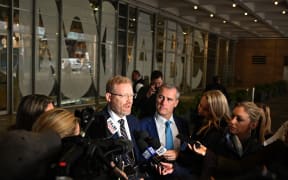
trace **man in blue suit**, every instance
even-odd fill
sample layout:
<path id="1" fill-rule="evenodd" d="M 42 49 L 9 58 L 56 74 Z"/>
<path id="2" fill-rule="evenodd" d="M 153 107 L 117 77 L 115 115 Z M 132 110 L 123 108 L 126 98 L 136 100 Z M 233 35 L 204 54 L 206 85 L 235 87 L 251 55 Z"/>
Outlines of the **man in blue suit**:
<path id="1" fill-rule="evenodd" d="M 117 163 L 121 165 L 122 162 L 123 164 L 121 168 L 129 167 L 129 170 L 125 171 L 128 175 L 131 173 L 131 167 L 134 168 L 137 164 L 138 157 L 139 153 L 136 144 L 134 136 L 134 131 L 139 130 L 138 120 L 134 115 L 130 115 L 134 97 L 131 80 L 129 78 L 117 75 L 113 77 L 107 82 L 106 87 L 106 92 L 105 96 L 107 103 L 106 107 L 101 111 L 96 115 L 98 116 L 105 117 L 100 120 L 106 120 L 106 123 L 96 123 L 92 124 L 89 128 L 88 136 L 94 138 L 92 137 L 97 137 L 97 133 L 98 133 L 104 129 L 105 133 L 104 133 L 107 138 L 115 138 L 113 139 L 123 138 L 131 141 L 133 145 L 133 151 L 125 153 L 125 157 L 120 157 L 116 159 L 122 159 L 123 161 Z"/>
<path id="2" fill-rule="evenodd" d="M 166 147 L 167 151 L 163 155 L 165 159 L 171 162 L 176 162 L 177 157 L 179 152 L 181 148 L 182 142 L 176 136 L 181 133 L 182 135 L 188 137 L 189 135 L 187 122 L 183 119 L 174 116 L 173 113 L 174 109 L 178 106 L 180 93 L 178 89 L 175 85 L 163 84 L 160 88 L 158 93 L 156 96 L 156 111 L 154 116 L 143 118 L 140 122 L 140 127 L 142 131 L 147 131 L 150 136 L 159 140 L 162 145 Z M 171 137 L 170 141 L 167 139 Z M 167 132 L 170 131 L 170 133 Z"/>

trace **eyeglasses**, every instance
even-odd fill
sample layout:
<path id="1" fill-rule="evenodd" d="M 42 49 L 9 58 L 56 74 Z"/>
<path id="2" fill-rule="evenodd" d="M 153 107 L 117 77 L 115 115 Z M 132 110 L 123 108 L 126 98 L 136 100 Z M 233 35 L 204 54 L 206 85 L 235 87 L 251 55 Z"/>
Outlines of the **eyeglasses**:
<path id="1" fill-rule="evenodd" d="M 133 94 L 119 94 L 110 92 L 111 96 L 112 95 L 118 96 L 122 98 L 128 98 L 126 99 L 130 98 L 130 99 L 135 97 L 135 95 Z"/>

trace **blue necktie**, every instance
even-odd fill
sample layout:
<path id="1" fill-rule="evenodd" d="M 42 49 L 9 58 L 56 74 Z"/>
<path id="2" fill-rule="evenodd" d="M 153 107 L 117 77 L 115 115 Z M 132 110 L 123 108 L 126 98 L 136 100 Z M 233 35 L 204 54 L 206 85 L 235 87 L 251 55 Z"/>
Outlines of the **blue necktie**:
<path id="1" fill-rule="evenodd" d="M 165 122 L 166 127 L 165 131 L 166 139 L 166 149 L 170 150 L 173 149 L 174 149 L 173 141 L 173 137 L 172 132 L 170 125 L 171 125 L 171 120 L 170 122 L 169 120 Z"/>

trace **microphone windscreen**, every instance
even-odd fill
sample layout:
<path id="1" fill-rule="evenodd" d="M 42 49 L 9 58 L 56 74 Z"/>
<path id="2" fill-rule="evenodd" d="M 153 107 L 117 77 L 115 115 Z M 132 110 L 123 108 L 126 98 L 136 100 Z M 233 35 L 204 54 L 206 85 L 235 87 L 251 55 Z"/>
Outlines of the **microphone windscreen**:
<path id="1" fill-rule="evenodd" d="M 134 131 L 134 136 L 136 140 L 140 139 L 144 139 L 149 137 L 149 135 L 147 131 Z"/>
<path id="2" fill-rule="evenodd" d="M 127 152 L 132 151 L 133 147 L 132 141 L 128 140 L 130 139 L 119 138 L 119 139 L 116 140 L 118 141 L 115 141 L 117 145 L 118 146 L 122 147 L 122 149 L 123 153 Z"/>
<path id="3" fill-rule="evenodd" d="M 61 147 L 61 139 L 59 135 L 55 132 L 50 131 L 39 133 L 31 132 L 23 130 L 15 130 L 4 133 L 0 138 L 0 158 L 2 163 L 0 163 L 0 179 L 34 179 L 47 176 L 46 172 L 47 168 L 51 163 L 51 159 L 56 158 L 59 154 Z"/>
<path id="4" fill-rule="evenodd" d="M 145 141 L 151 146 L 155 149 L 158 149 L 161 145 L 160 141 L 158 140 L 160 139 L 153 138 L 149 137 L 151 138 L 146 138 Z"/>
<path id="5" fill-rule="evenodd" d="M 143 152 L 147 149 L 148 145 L 144 140 L 140 139 L 139 138 L 136 142 L 140 151 Z"/>

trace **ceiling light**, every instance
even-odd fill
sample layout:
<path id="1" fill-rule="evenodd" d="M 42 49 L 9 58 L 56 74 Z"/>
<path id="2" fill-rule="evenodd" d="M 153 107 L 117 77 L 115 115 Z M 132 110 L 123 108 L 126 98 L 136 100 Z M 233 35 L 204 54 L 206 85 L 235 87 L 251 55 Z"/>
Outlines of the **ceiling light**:
<path id="1" fill-rule="evenodd" d="M 224 25 L 226 23 L 228 22 L 225 20 L 223 20 Z"/>
<path id="2" fill-rule="evenodd" d="M 232 7 L 236 7 L 237 6 L 234 2 L 232 5 Z"/>
<path id="3" fill-rule="evenodd" d="M 254 19 L 254 22 L 257 23 L 259 21 L 256 19 Z"/>
<path id="4" fill-rule="evenodd" d="M 278 0 L 274 1 L 274 5 L 278 5 L 278 1 L 276 1 Z"/>
<path id="5" fill-rule="evenodd" d="M 195 4 L 193 8 L 195 9 L 193 10 L 195 10 L 199 9 L 198 8 L 197 4 L 196 6 Z"/>
<path id="6" fill-rule="evenodd" d="M 285 9 L 284 11 L 283 9 L 282 14 L 285 15 L 286 13 Z"/>
<path id="7" fill-rule="evenodd" d="M 212 19 L 214 16 L 214 14 L 211 13 L 210 16 Z"/>
<path id="8" fill-rule="evenodd" d="M 243 14 L 246 16 L 249 14 L 246 12 Z"/>

